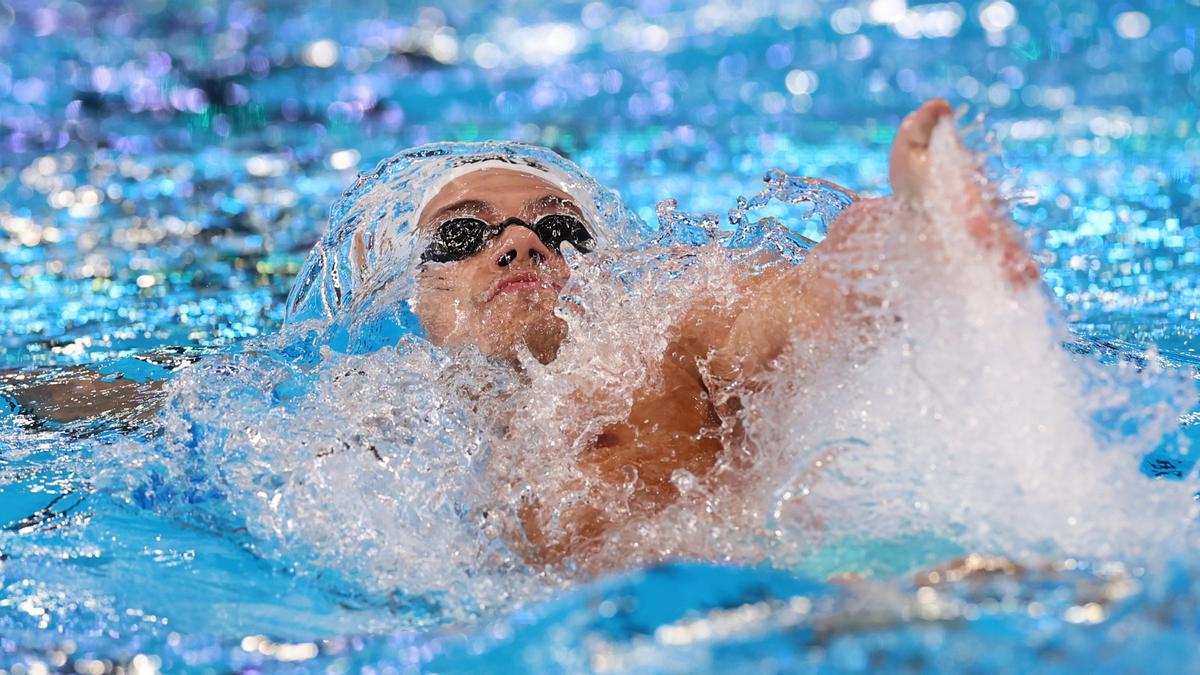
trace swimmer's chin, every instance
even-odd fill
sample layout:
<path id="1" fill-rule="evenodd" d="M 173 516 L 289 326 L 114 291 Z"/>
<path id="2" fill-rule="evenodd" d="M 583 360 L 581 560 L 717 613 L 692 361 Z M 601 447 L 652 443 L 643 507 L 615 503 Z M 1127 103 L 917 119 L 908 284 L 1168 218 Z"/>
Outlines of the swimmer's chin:
<path id="1" fill-rule="evenodd" d="M 535 316 L 531 316 L 520 322 L 520 329 L 512 332 L 502 331 L 505 324 L 496 324 L 497 331 L 487 345 L 479 345 L 484 352 L 504 359 L 515 365 L 519 366 L 521 352 L 525 352 L 544 365 L 556 359 L 560 347 L 567 336 L 567 323 L 547 310 L 544 314 L 540 311 Z"/>

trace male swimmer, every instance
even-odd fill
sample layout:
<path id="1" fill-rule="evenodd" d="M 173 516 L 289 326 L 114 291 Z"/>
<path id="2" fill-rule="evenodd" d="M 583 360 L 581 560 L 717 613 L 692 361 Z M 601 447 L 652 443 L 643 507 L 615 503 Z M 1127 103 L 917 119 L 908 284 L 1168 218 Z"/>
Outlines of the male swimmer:
<path id="1" fill-rule="evenodd" d="M 731 427 L 736 435 L 742 398 L 794 343 L 808 347 L 788 363 L 800 368 L 829 359 L 839 340 L 853 335 L 868 339 L 886 327 L 860 309 L 873 300 L 853 276 L 869 270 L 850 271 L 830 261 L 858 250 L 882 231 L 900 226 L 889 220 L 894 201 L 919 201 L 930 179 L 929 144 L 935 124 L 952 113 L 947 102 L 933 99 L 904 119 L 891 151 L 889 177 L 895 196 L 855 202 L 830 225 L 827 238 L 811 251 L 802 266 L 775 265 L 736 277 L 742 296 L 749 300 L 733 306 L 700 295 L 675 323 L 654 384 L 635 392 L 626 420 L 601 428 L 577 457 L 578 470 L 596 485 L 626 490 L 631 469 L 637 476 L 635 492 L 620 501 L 650 516 L 674 503 L 679 493 L 671 478 L 681 468 L 702 481 L 728 480 L 715 472 Z M 565 245 L 586 253 L 596 242 L 596 215 L 549 173 L 495 161 L 481 161 L 456 167 L 418 206 L 415 221 L 422 242 L 412 307 L 430 342 L 444 348 L 474 348 L 519 368 L 523 353 L 546 365 L 555 360 L 565 340 L 587 338 L 568 335 L 567 323 L 555 313 L 570 272 L 561 251 Z M 512 523 L 504 524 L 509 540 L 530 562 L 583 564 L 600 547 L 623 513 L 606 511 L 604 489 L 585 500 L 557 500 L 552 486 L 534 486 L 534 493 Z M 105 393 L 125 392 L 126 407 L 140 403 L 128 390 L 141 390 L 122 380 L 113 383 L 96 376 L 15 390 L 23 407 L 60 422 L 122 409 Z M 986 248 L 996 250 L 1009 282 L 1017 287 L 1038 279 L 1037 269 L 1009 226 L 972 180 L 965 180 L 971 193 L 962 196 L 973 215 L 967 220 L 970 234 Z M 368 254 L 359 231 L 348 255 L 354 267 L 366 270 Z M 303 278 L 292 295 L 304 296 L 308 289 Z"/>
<path id="2" fill-rule="evenodd" d="M 680 468 L 706 481 L 723 451 L 721 424 L 736 425 L 740 399 L 714 395 L 717 388 L 746 391 L 793 344 L 812 345 L 801 364 L 830 356 L 820 346 L 836 345 L 838 336 L 876 332 L 881 326 L 865 325 L 858 307 L 871 301 L 840 268 L 832 274 L 826 258 L 855 249 L 876 228 L 895 227 L 880 216 L 891 200 L 919 199 L 929 177 L 928 150 L 933 126 L 952 111 L 946 101 L 932 100 L 905 118 L 891 152 L 889 178 L 896 196 L 855 202 L 828 229 L 829 234 L 800 266 L 779 265 L 739 279 L 748 302 L 732 307 L 697 296 L 689 313 L 679 318 L 653 384 L 636 393 L 627 419 L 603 429 L 578 458 L 579 470 L 602 485 L 623 486 L 632 467 L 639 479 L 632 501 L 648 515 L 671 504 L 677 492 L 670 478 Z M 525 350 L 543 364 L 553 361 L 567 336 L 567 323 L 554 313 L 570 272 L 559 249 L 564 243 L 584 252 L 592 245 L 588 222 L 570 193 L 538 173 L 484 163 L 455 176 L 424 204 L 416 223 L 431 243 L 421 254 L 414 309 L 431 342 L 444 347 L 469 346 L 519 365 L 518 354 Z M 542 493 L 520 513 L 520 537 L 526 558 L 538 561 L 582 560 L 603 543 L 604 534 L 619 516 L 604 511 L 605 496 L 565 505 Z M 1009 282 L 1020 286 L 1037 278 L 1037 269 L 1006 223 L 990 215 L 995 211 L 983 204 L 970 224 L 972 236 L 988 248 L 999 248 Z M 986 198 L 978 191 L 967 198 L 977 203 Z"/>

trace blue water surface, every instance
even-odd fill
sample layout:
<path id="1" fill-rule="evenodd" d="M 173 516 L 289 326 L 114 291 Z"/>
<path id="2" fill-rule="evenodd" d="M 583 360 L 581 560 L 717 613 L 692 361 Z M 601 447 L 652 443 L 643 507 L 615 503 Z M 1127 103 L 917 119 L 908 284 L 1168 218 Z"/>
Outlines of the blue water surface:
<path id="1" fill-rule="evenodd" d="M 584 3 L 304 3 L 127 1 L 96 3 L 0 1 L 0 369 L 51 380 L 77 365 L 140 381 L 167 379 L 177 365 L 278 330 L 292 279 L 325 226 L 328 208 L 360 171 L 406 147 L 435 140 L 518 139 L 554 148 L 612 187 L 650 224 L 659 200 L 674 197 L 686 211 L 726 213 L 772 169 L 831 179 L 868 195 L 886 193 L 887 151 L 903 114 L 934 95 L 988 116 L 977 142 L 1003 145 L 1003 162 L 992 167 L 1075 338 L 1070 348 L 1115 362 L 1157 362 L 1189 374 L 1200 361 L 1200 216 L 1199 5 L 1195 0 L 907 3 L 903 0 Z M 1200 571 L 1187 559 L 1153 569 L 1084 560 L 975 583 L 919 584 L 908 573 L 967 552 L 939 542 L 882 541 L 833 545 L 800 571 L 683 562 L 625 573 L 457 624 L 413 597 L 358 595 L 335 578 L 297 574 L 286 561 L 259 554 L 247 534 L 206 516 L 204 494 L 146 494 L 134 505 L 96 488 L 90 471 L 96 447 L 154 431 L 133 419 L 62 426 L 35 422 L 2 398 L 0 439 L 0 668 L 15 673 L 48 669 L 223 672 L 237 670 L 640 671 L 1197 671 L 1194 646 L 1200 638 Z M 1171 480 L 1193 475 L 1186 449 L 1166 447 L 1144 461 L 1142 472 Z M 839 585 L 824 578 L 841 570 L 873 575 L 874 581 Z M 1181 423 L 1194 433 L 1195 411 Z"/>

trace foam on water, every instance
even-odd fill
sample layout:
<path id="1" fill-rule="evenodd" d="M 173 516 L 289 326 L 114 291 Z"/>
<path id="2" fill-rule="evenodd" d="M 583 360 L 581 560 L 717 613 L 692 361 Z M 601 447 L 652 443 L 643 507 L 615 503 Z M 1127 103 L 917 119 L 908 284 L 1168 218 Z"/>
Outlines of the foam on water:
<path id="1" fill-rule="evenodd" d="M 943 123 L 934 135 L 931 189 L 919 203 L 895 203 L 872 211 L 870 227 L 852 250 L 832 251 L 821 264 L 869 298 L 824 345 L 797 344 L 766 377 L 726 390 L 746 403 L 721 429 L 726 450 L 707 477 L 676 471 L 674 505 L 649 512 L 636 500 L 637 472 L 623 485 L 604 484 L 578 467 L 579 452 L 608 424 L 628 418 L 635 392 L 658 384 L 656 374 L 680 317 L 701 297 L 731 308 L 747 302 L 744 279 L 803 260 L 812 241 L 768 218 L 751 225 L 746 213 L 775 201 L 817 201 L 814 236 L 853 195 L 774 173 L 764 194 L 738 206 L 732 231 L 718 231 L 713 217 L 679 214 L 667 203 L 659 210 L 668 226 L 657 240 L 637 242 L 634 217 L 609 201 L 613 242 L 588 256 L 566 251 L 573 271 L 559 310 L 571 336 L 548 365 L 526 356 L 518 370 L 474 351 L 438 349 L 413 332 L 402 279 L 409 269 L 397 263 L 374 278 L 379 294 L 339 305 L 304 289 L 337 290 L 339 262 L 303 273 L 292 298 L 321 297 L 326 317 L 297 310 L 285 333 L 189 366 L 170 385 L 159 438 L 108 447 L 98 484 L 134 504 L 222 530 L 246 529 L 249 547 L 341 590 L 394 603 L 414 623 L 478 616 L 574 583 L 594 571 L 681 556 L 802 567 L 820 548 L 908 537 L 1027 559 L 1075 555 L 1153 563 L 1181 545 L 1193 518 L 1190 483 L 1153 482 L 1137 473 L 1138 460 L 1163 443 L 1185 447 L 1177 417 L 1196 398 L 1193 382 L 1153 367 L 1105 366 L 1071 355 L 1060 346 L 1066 336 L 1041 288 L 1014 290 L 998 256 L 968 234 L 973 204 L 966 198 L 974 159 L 959 148 L 952 126 Z M 552 517 L 583 506 L 596 507 L 617 523 L 589 558 L 554 567 L 530 564 L 522 554 L 521 512 L 533 499 L 547 506 L 546 533 L 567 535 L 570 525 Z M 383 165 L 335 209 L 333 229 L 310 260 L 344 258 L 355 228 L 338 228 L 367 212 L 378 225 L 404 196 Z M 355 195 L 380 197 L 366 212 L 355 207 Z M 419 250 L 399 232 L 395 250 Z M 388 315 L 399 332 L 377 328 Z"/>

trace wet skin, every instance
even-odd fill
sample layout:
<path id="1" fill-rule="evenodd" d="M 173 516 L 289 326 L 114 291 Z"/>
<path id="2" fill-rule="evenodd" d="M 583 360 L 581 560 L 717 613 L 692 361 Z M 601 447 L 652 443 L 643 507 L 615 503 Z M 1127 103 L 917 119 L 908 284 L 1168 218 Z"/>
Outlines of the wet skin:
<path id="1" fill-rule="evenodd" d="M 640 479 L 632 500 L 645 515 L 668 506 L 678 494 L 670 479 L 675 469 L 685 469 L 703 481 L 736 479 L 714 475 L 723 450 L 720 428 L 737 433 L 739 398 L 715 396 L 716 391 L 745 390 L 793 343 L 814 345 L 795 362 L 803 364 L 827 358 L 841 335 L 870 333 L 879 327 L 862 324 L 860 306 L 872 299 L 857 292 L 843 270 L 830 274 L 827 257 L 850 249 L 886 220 L 878 216 L 892 198 L 859 201 L 844 212 L 803 266 L 769 268 L 767 272 L 745 276 L 738 282 L 749 299 L 734 312 L 709 298 L 697 297 L 692 311 L 676 325 L 662 361 L 659 385 L 636 392 L 628 420 L 606 427 L 577 459 L 580 470 L 616 490 L 627 482 L 631 468 Z M 416 301 L 417 314 L 435 345 L 470 345 L 517 363 L 517 352 L 524 347 L 543 364 L 552 361 L 566 335 L 566 324 L 552 314 L 569 272 L 559 253 L 549 250 L 530 229 L 513 224 L 474 256 L 462 261 L 422 266 Z M 432 228 L 456 215 L 473 215 L 493 224 L 515 216 L 529 223 L 549 213 L 578 213 L 568 194 L 532 175 L 501 169 L 485 169 L 454 179 L 421 212 L 420 227 Z M 585 561 L 600 545 L 617 517 L 596 506 L 556 508 L 554 495 L 541 494 L 520 516 L 522 552 L 531 562 Z M 929 176 L 928 146 L 933 126 L 952 111 L 947 103 L 935 99 L 905 119 L 894 143 L 889 178 L 899 199 L 919 198 Z M 972 233 L 985 247 L 1001 249 L 1005 272 L 1016 286 L 1037 278 L 1037 270 L 1005 222 L 970 222 Z M 560 525 L 550 535 L 546 525 L 553 516 Z M 966 196 L 967 201 L 983 199 L 978 193 Z M 606 503 L 602 493 L 593 503 Z"/>
<path id="2" fill-rule="evenodd" d="M 445 346 L 473 345 L 486 353 L 515 359 L 518 349 L 525 348 L 544 364 L 552 360 L 566 334 L 565 322 L 553 315 L 560 291 L 570 274 L 560 253 L 549 250 L 531 229 L 513 224 L 503 231 L 480 252 L 465 260 L 447 263 L 423 263 L 418 274 L 418 289 L 414 308 L 432 343 Z M 451 181 L 423 207 L 418 226 L 430 232 L 449 219 L 468 215 L 492 224 L 516 217 L 530 224 L 545 216 L 558 213 L 583 217 L 570 195 L 531 174 L 501 169 L 483 169 Z"/>

